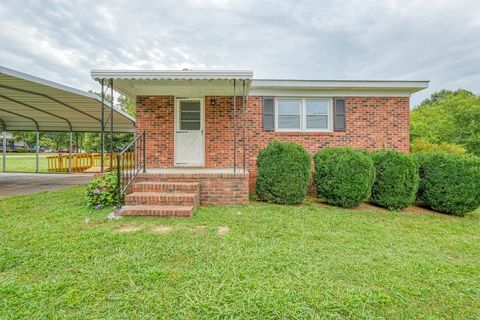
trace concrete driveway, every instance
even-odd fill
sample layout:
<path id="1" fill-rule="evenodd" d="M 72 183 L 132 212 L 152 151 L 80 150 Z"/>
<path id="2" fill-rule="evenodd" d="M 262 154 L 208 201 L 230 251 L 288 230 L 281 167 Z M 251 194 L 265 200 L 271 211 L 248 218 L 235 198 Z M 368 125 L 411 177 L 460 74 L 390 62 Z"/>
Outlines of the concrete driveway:
<path id="1" fill-rule="evenodd" d="M 75 185 L 85 184 L 93 179 L 93 174 L 43 174 L 21 173 L 0 173 L 0 198 L 8 196 L 27 194 L 49 190 L 54 190 L 64 188 Z"/>

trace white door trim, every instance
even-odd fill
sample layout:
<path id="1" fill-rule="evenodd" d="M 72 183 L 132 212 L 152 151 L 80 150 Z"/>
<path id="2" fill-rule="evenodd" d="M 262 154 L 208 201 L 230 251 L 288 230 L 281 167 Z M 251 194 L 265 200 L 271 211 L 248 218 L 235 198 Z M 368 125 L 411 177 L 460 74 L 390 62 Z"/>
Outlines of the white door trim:
<path id="1" fill-rule="evenodd" d="M 175 98 L 174 109 L 174 165 L 176 166 L 189 167 L 187 166 L 202 167 L 205 165 L 205 132 L 204 128 L 205 120 L 205 116 L 204 97 L 202 98 Z M 201 141 L 202 139 L 201 146 L 201 163 L 194 163 L 190 164 L 186 163 L 177 163 L 177 146 L 178 140 L 177 135 L 177 131 L 179 131 L 180 116 L 179 111 L 180 102 L 183 101 L 189 101 L 187 100 L 200 101 L 200 107 L 201 119 L 200 123 Z"/>

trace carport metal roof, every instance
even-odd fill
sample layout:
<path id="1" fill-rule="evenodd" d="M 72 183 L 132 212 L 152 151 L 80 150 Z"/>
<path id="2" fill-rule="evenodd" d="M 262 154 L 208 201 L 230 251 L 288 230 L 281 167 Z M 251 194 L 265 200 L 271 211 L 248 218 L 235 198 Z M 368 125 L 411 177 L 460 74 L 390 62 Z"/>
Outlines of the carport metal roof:
<path id="1" fill-rule="evenodd" d="M 85 132 L 101 132 L 102 128 L 101 118 L 102 110 L 102 99 L 95 94 L 76 89 L 0 66 L 0 130 L 17 131 L 62 131 Z M 114 107 L 113 118 L 113 132 L 133 132 L 135 125 L 134 118 Z M 109 118 L 111 105 L 105 100 L 105 115 Z M 105 121 L 105 127 L 110 128 L 110 121 Z"/>

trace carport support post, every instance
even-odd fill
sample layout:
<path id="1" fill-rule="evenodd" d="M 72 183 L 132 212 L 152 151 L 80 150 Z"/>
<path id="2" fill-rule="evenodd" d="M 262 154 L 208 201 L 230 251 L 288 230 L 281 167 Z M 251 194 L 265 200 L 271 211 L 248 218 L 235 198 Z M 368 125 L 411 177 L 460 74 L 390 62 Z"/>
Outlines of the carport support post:
<path id="1" fill-rule="evenodd" d="M 72 132 L 70 129 L 69 134 L 69 172 L 72 173 Z"/>
<path id="2" fill-rule="evenodd" d="M 5 172 L 6 172 L 6 146 L 7 132 L 8 131 L 4 130 L 3 135 L 3 149 L 2 147 L 3 153 L 3 166 L 2 171 Z"/>
<path id="3" fill-rule="evenodd" d="M 35 165 L 35 173 L 39 173 L 39 131 L 36 131 L 36 146 Z"/>

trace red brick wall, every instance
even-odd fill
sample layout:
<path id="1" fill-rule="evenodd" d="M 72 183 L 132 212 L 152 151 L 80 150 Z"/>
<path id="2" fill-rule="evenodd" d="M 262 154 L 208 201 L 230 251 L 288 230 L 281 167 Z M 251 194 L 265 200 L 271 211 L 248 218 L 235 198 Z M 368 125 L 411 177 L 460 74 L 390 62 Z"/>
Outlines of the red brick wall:
<path id="1" fill-rule="evenodd" d="M 219 96 L 215 97 L 205 97 L 205 167 L 228 168 L 233 168 L 233 162 L 233 97 L 229 96 Z M 237 109 L 236 115 L 237 123 L 237 145 L 241 146 L 243 142 L 242 137 L 242 98 L 238 96 L 236 101 Z M 240 163 L 238 160 L 242 160 L 243 154 L 243 148 L 237 147 L 237 167 Z M 215 100 L 215 106 L 211 105 L 211 100 Z"/>
<path id="2" fill-rule="evenodd" d="M 174 162 L 174 96 L 137 96 L 136 103 L 136 128 L 137 134 L 146 130 L 146 149 L 147 167 L 154 168 L 161 168 L 172 167 Z"/>
<path id="3" fill-rule="evenodd" d="M 249 97 L 248 104 L 248 151 L 248 168 L 250 175 L 250 189 L 255 190 L 256 168 L 255 162 L 258 152 L 268 144 L 273 138 L 281 141 L 296 142 L 304 146 L 312 155 L 322 147 L 339 146 L 350 146 L 358 148 L 374 149 L 387 148 L 409 152 L 409 97 L 347 97 L 347 120 L 346 130 L 341 132 L 267 132 L 262 130 L 262 115 L 263 101 L 262 97 Z"/>
<path id="4" fill-rule="evenodd" d="M 263 148 L 273 139 L 297 142 L 301 144 L 312 154 L 322 147 L 335 146 L 350 146 L 359 148 L 376 149 L 384 147 L 409 152 L 409 97 L 347 97 L 347 130 L 342 132 L 302 133 L 268 132 L 262 130 L 262 97 L 253 97 L 248 98 L 246 122 L 247 169 L 250 173 L 250 190 L 253 191 L 256 175 L 256 167 L 255 162 L 259 151 Z M 168 168 L 174 166 L 174 96 L 138 96 L 137 101 L 137 132 L 147 130 L 147 167 L 154 168 Z M 233 97 L 205 97 L 205 167 L 210 168 L 217 167 L 233 167 Z M 240 96 L 237 101 L 237 166 L 243 167 L 243 130 L 242 101 Z M 214 107 L 210 103 L 213 98 L 216 102 Z"/>

